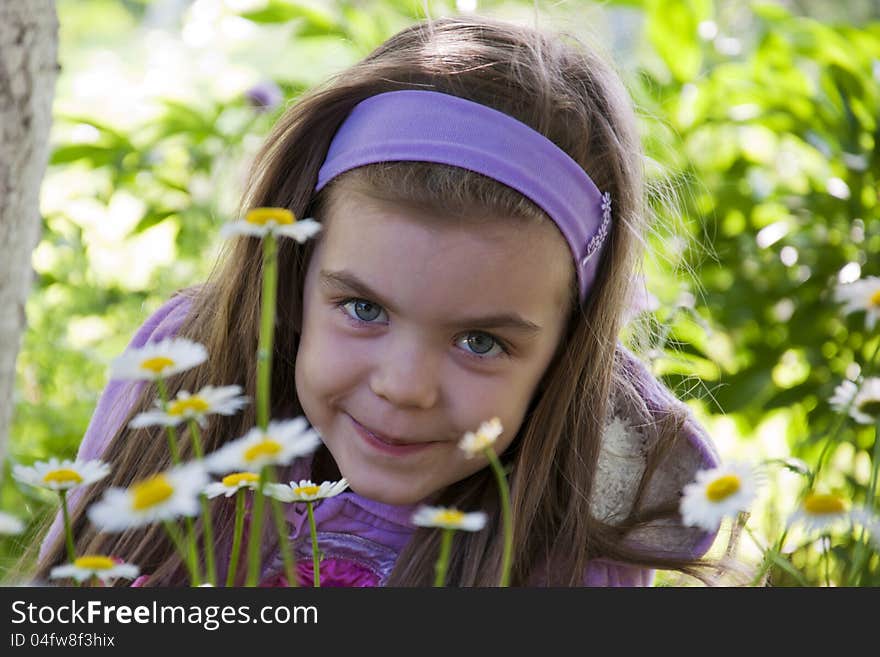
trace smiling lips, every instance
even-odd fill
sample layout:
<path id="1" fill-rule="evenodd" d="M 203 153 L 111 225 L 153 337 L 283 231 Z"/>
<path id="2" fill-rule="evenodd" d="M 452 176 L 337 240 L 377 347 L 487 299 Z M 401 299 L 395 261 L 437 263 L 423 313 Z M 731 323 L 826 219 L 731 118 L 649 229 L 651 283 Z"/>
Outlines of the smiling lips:
<path id="1" fill-rule="evenodd" d="M 396 455 L 402 455 L 411 453 L 417 451 L 421 451 L 441 441 L 425 441 L 417 442 L 401 440 L 376 433 L 366 427 L 349 415 L 359 435 L 370 445 L 382 451 Z"/>

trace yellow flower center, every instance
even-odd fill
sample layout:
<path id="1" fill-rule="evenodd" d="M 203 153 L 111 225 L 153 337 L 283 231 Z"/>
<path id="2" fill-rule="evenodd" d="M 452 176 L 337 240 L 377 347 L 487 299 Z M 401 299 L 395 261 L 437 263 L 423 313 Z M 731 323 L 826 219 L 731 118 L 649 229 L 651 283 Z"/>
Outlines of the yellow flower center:
<path id="1" fill-rule="evenodd" d="M 136 510 L 143 510 L 158 505 L 172 496 L 174 489 L 168 480 L 164 475 L 158 475 L 132 486 L 131 491 L 133 499 L 133 508 Z"/>
<path id="2" fill-rule="evenodd" d="M 826 494 L 812 493 L 807 495 L 804 501 L 804 507 L 807 513 L 814 515 L 821 515 L 841 513 L 846 510 L 846 505 L 844 500 L 839 496 L 831 494 Z"/>
<path id="3" fill-rule="evenodd" d="M 436 520 L 437 524 L 458 525 L 463 521 L 465 513 L 452 509 L 447 509 L 437 513 Z"/>
<path id="4" fill-rule="evenodd" d="M 316 485 L 311 485 L 307 486 L 300 486 L 293 489 L 294 494 L 299 495 L 312 496 L 317 494 L 320 490 L 320 486 Z"/>
<path id="5" fill-rule="evenodd" d="M 75 559 L 74 564 L 77 567 L 82 569 L 95 571 L 100 570 L 107 570 L 113 568 L 116 564 L 111 558 L 99 555 L 87 555 Z"/>
<path id="6" fill-rule="evenodd" d="M 293 214 L 290 210 L 284 208 L 268 207 L 256 208 L 248 212 L 246 216 L 246 222 L 254 224 L 264 226 L 269 222 L 272 221 L 279 225 L 286 225 L 293 224 L 296 220 Z"/>
<path id="7" fill-rule="evenodd" d="M 222 479 L 223 486 L 233 487 L 243 483 L 254 483 L 258 482 L 259 478 L 257 474 L 249 472 L 241 472 L 239 473 L 235 473 L 228 475 Z"/>
<path id="8" fill-rule="evenodd" d="M 719 502 L 725 499 L 739 491 L 741 487 L 740 479 L 737 475 L 729 474 L 720 477 L 711 482 L 706 488 L 706 495 L 709 500 L 713 502 Z"/>
<path id="9" fill-rule="evenodd" d="M 203 413 L 210 408 L 208 402 L 201 397 L 197 396 L 192 396 L 188 398 L 176 400 L 169 405 L 168 414 L 174 416 L 181 416 L 190 411 L 197 413 Z"/>
<path id="10" fill-rule="evenodd" d="M 262 457 L 272 457 L 278 455 L 281 451 L 282 447 L 278 442 L 270 438 L 266 438 L 250 447 L 244 453 L 244 457 L 245 461 L 250 462 L 254 461 Z"/>
<path id="11" fill-rule="evenodd" d="M 869 301 L 869 306 L 880 307 L 880 288 L 870 296 Z"/>
<path id="12" fill-rule="evenodd" d="M 171 359 L 164 356 L 159 356 L 147 359 L 141 362 L 141 367 L 158 374 L 168 367 L 174 365 L 174 361 Z"/>
<path id="13" fill-rule="evenodd" d="M 77 484 L 82 482 L 83 480 L 79 473 L 70 469 L 56 469 L 48 472 L 44 475 L 43 480 L 46 484 L 52 483 L 65 484 Z"/>

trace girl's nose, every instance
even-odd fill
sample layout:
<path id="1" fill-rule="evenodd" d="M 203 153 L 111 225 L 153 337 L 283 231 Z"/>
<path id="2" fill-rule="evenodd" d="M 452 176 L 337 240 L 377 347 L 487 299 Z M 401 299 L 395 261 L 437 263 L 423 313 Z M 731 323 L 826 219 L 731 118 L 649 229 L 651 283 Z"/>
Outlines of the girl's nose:
<path id="1" fill-rule="evenodd" d="M 397 406 L 427 409 L 432 407 L 437 403 L 439 388 L 437 362 L 425 347 L 416 340 L 401 340 L 396 341 L 388 350 L 383 353 L 370 379 L 370 386 L 374 394 Z"/>

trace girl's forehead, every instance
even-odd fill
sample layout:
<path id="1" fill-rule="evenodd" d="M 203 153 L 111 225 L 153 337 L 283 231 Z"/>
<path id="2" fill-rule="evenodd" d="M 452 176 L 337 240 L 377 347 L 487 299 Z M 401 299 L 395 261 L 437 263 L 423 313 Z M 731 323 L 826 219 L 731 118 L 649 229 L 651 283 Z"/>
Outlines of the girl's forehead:
<path id="1" fill-rule="evenodd" d="M 502 217 L 458 217 L 450 219 L 358 195 L 357 202 L 339 202 L 328 214 L 315 256 L 322 271 L 353 273 L 370 285 L 381 287 L 384 294 L 401 299 L 430 300 L 443 305 L 478 304 L 481 300 L 502 306 L 523 306 L 541 314 L 548 308 L 556 309 L 565 304 L 574 278 L 574 269 L 567 242 L 553 223 Z"/>

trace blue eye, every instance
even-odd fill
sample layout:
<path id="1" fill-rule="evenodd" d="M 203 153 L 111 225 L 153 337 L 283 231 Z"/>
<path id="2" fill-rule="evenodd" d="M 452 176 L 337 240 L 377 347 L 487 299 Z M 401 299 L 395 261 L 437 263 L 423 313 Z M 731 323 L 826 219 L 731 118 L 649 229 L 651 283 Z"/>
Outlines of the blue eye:
<path id="1" fill-rule="evenodd" d="M 458 343 L 465 343 L 470 351 L 471 354 L 477 357 L 483 358 L 501 355 L 504 355 L 505 351 L 500 342 L 490 334 L 478 332 L 465 334 L 464 339 Z M 493 354 L 489 354 L 494 347 L 498 347 L 499 351 Z"/>
<path id="2" fill-rule="evenodd" d="M 344 305 L 352 304 L 356 317 L 362 321 L 371 322 L 377 318 L 381 311 L 381 307 L 371 302 L 364 300 L 353 300 Z"/>
<path id="3" fill-rule="evenodd" d="M 463 351 L 470 357 L 479 360 L 488 360 L 509 355 L 509 351 L 504 342 L 488 333 L 477 331 L 463 334 L 456 342 L 456 344 L 465 344 Z M 372 324 L 379 323 L 375 321 L 384 311 L 381 306 L 365 299 L 355 298 L 348 298 L 335 302 L 337 306 L 341 308 L 347 317 L 354 323 Z"/>

